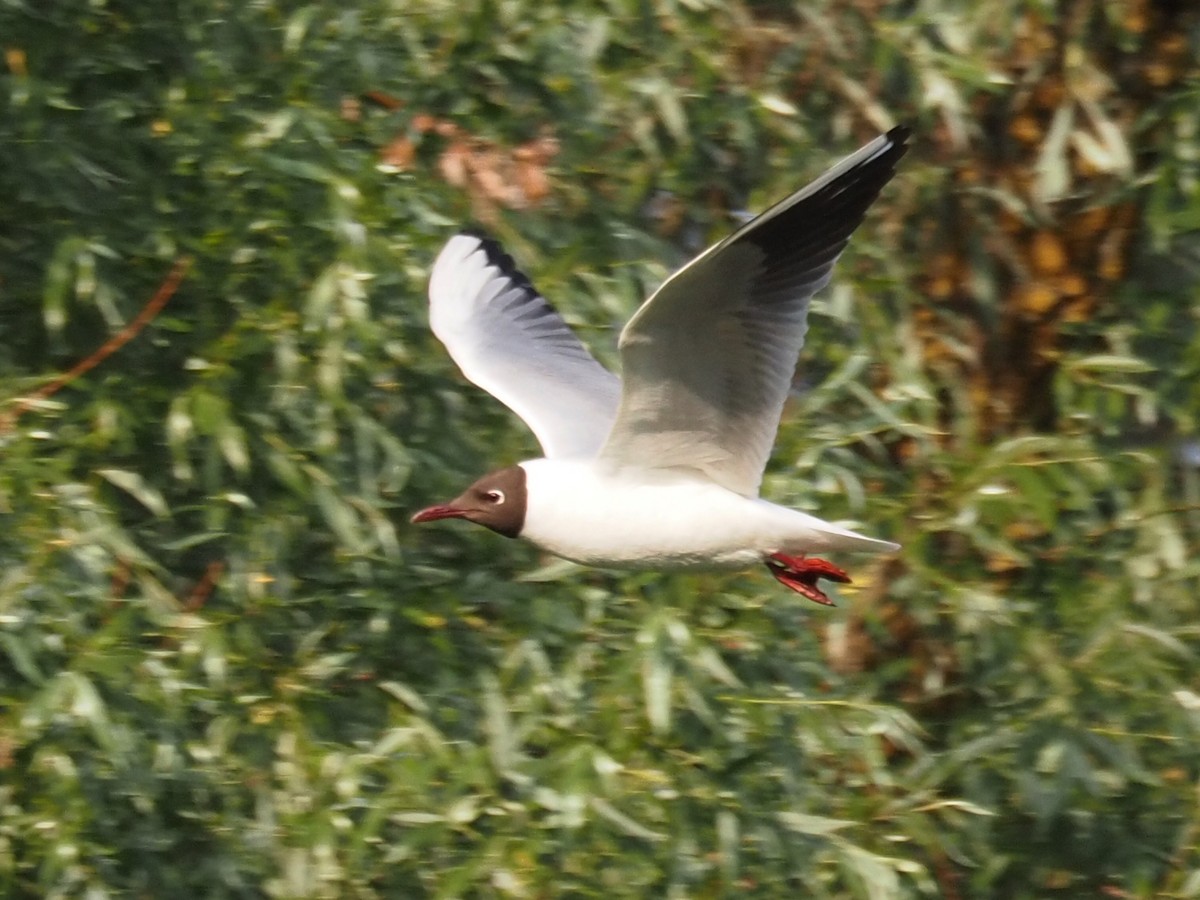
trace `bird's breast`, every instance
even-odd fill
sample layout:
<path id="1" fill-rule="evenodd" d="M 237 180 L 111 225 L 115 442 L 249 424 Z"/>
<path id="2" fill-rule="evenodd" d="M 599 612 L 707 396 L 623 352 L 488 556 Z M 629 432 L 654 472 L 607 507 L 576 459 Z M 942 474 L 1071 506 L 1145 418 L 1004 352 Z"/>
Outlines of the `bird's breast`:
<path id="1" fill-rule="evenodd" d="M 635 477 L 606 473 L 590 464 L 553 460 L 541 460 L 522 464 L 528 474 L 528 506 L 522 537 L 555 554 L 587 565 L 635 568 L 743 567 L 756 561 L 771 549 L 777 524 L 770 504 L 735 494 L 715 484 L 669 473 L 640 473 Z"/>

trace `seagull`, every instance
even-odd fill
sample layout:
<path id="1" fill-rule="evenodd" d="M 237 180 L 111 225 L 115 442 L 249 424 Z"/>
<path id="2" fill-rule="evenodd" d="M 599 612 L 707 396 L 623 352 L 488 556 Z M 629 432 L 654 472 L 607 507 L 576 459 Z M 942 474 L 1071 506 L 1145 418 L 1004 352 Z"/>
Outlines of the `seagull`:
<path id="1" fill-rule="evenodd" d="M 814 602 L 833 605 L 817 581 L 850 582 L 844 570 L 808 554 L 835 551 L 892 552 L 900 547 L 759 498 L 760 486 L 805 335 L 810 298 L 830 281 L 833 265 L 907 150 L 908 128 L 899 126 L 870 142 L 811 183 L 757 216 L 671 275 L 637 310 L 619 336 L 622 378 L 600 364 L 496 242 L 472 230 L 451 237 L 432 267 L 429 287 L 431 328 L 466 377 L 519 415 L 536 437 L 545 456 L 487 473 L 450 501 L 413 514 L 413 523 L 455 518 L 481 524 L 504 537 L 524 539 L 552 554 L 591 567 L 646 570 L 740 569 L 764 562 L 776 580 Z"/>

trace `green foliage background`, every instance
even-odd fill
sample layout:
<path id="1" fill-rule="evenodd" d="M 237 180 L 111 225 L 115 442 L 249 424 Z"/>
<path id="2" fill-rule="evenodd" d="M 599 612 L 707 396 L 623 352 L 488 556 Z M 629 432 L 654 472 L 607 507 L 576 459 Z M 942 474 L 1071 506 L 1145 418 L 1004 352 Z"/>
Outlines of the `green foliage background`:
<path id="1" fill-rule="evenodd" d="M 999 2 L 826 0 L 798 5 L 711 0 L 312 2 L 0 0 L 0 533 L 0 893 L 10 897 L 810 896 L 815 897 L 1200 896 L 1200 469 L 1197 465 L 1200 172 L 1200 42 L 1188 4 Z M 898 119 L 916 126 L 914 149 L 856 239 L 814 314 L 802 370 L 809 389 L 787 410 L 766 495 L 905 543 L 897 559 L 848 561 L 859 584 L 833 612 L 803 604 L 765 576 L 627 576 L 567 569 L 478 529 L 409 527 L 411 510 L 452 493 L 490 464 L 535 455 L 532 437 L 497 404 L 465 383 L 426 328 L 425 279 L 438 246 L 466 219 L 481 218 L 610 363 L 616 328 L 671 267 L 729 228 L 728 209 L 763 207 Z M 1012 303 L 1038 266 L 996 251 L 999 218 L 1058 234 L 1057 210 L 1121 203 L 1132 210 L 1127 272 L 1094 295 L 1088 316 L 1038 319 L 1030 342 L 990 356 L 959 337 L 1035 320 Z M 502 203 L 445 166 L 455 136 L 498 153 L 553 136 L 546 195 Z M 121 331 L 185 255 L 191 268 L 161 315 L 92 371 L 25 409 L 20 401 Z M 1048 71 L 1068 86 L 1032 158 L 1020 155 L 1019 106 Z M 954 243 L 969 262 L 957 305 L 931 299 L 930 262 Z M 1000 416 L 976 384 L 1006 385 L 1037 365 L 1036 416 L 1017 403 Z M 1027 193 L 962 174 L 980 160 L 1031 174 Z M 1079 174 L 1089 135 L 1130 151 L 1093 177 Z"/>

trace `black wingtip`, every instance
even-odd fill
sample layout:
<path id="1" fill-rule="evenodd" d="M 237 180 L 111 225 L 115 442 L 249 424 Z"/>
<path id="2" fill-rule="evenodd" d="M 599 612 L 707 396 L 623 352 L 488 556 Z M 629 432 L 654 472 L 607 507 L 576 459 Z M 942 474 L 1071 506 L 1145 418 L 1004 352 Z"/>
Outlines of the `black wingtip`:
<path id="1" fill-rule="evenodd" d="M 790 260 L 809 267 L 805 271 L 828 265 L 842 252 L 848 239 L 861 223 L 867 210 L 896 172 L 898 162 L 906 154 L 912 130 L 904 124 L 896 126 L 860 149 L 859 154 L 870 151 L 830 179 L 830 172 L 818 179 L 819 187 L 809 186 L 766 212 L 737 233 L 763 250 L 777 265 L 792 271 Z M 850 158 L 838 165 L 845 166 Z"/>
<path id="2" fill-rule="evenodd" d="M 533 293 L 538 293 L 530 279 L 520 270 L 512 257 L 504 249 L 500 243 L 481 227 L 471 224 L 458 229 L 457 235 L 475 238 L 480 244 L 480 248 L 484 253 L 489 264 L 494 266 L 498 269 L 516 285 Z"/>
<path id="3" fill-rule="evenodd" d="M 899 124 L 886 132 L 885 137 L 890 141 L 891 145 L 889 152 L 893 161 L 897 161 L 906 154 L 909 148 L 908 142 L 913 135 L 913 130 L 908 124 Z"/>
<path id="4" fill-rule="evenodd" d="M 898 145 L 905 145 L 913 133 L 912 127 L 906 124 L 898 124 L 886 133 L 886 137 Z"/>
<path id="5" fill-rule="evenodd" d="M 456 233 L 461 236 L 474 238 L 478 241 L 489 262 L 497 267 L 506 274 L 520 274 L 516 267 L 515 262 L 498 241 L 482 228 L 474 225 L 466 225 Z"/>

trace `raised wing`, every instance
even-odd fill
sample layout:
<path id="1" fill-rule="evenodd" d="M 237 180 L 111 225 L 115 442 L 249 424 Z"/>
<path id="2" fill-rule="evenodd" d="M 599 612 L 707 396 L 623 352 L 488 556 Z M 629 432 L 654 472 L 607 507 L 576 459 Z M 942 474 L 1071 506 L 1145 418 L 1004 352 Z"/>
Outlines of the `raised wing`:
<path id="1" fill-rule="evenodd" d="M 616 414 L 620 391 L 618 378 L 600 365 L 496 242 L 474 233 L 464 232 L 452 237 L 436 259 L 430 277 L 430 325 L 466 377 L 514 411 L 533 431 L 547 457 L 594 456 L 606 438 Z"/>
<path id="2" fill-rule="evenodd" d="M 749 497 L 757 494 L 804 338 L 810 297 L 829 282 L 832 266 L 905 152 L 909 129 L 898 127 L 861 148 L 808 186 L 774 206 L 676 272 L 645 302 L 626 326 L 620 340 L 623 369 L 623 390 L 617 419 L 600 455 L 619 467 L 679 468 L 698 471 L 722 486 Z"/>

